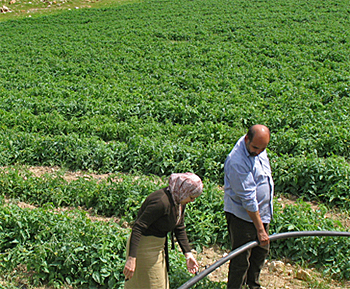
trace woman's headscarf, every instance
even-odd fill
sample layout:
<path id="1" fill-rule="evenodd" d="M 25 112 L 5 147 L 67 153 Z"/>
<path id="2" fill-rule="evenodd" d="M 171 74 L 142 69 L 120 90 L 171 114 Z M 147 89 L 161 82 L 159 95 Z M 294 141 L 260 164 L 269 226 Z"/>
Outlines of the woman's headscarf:
<path id="1" fill-rule="evenodd" d="M 169 189 L 171 193 L 176 206 L 177 212 L 177 224 L 179 223 L 182 215 L 182 207 L 180 204 L 181 201 L 189 197 L 197 197 L 202 194 L 203 189 L 203 185 L 201 179 L 197 175 L 193 173 L 188 172 L 186 173 L 175 173 L 170 175 L 169 180 Z"/>

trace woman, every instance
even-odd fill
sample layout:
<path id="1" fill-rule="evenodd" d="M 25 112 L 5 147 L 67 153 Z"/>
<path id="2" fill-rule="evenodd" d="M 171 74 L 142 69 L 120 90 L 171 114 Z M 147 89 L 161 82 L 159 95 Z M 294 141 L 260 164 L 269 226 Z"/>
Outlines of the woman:
<path id="1" fill-rule="evenodd" d="M 173 231 L 182 250 L 185 255 L 188 271 L 193 274 L 198 270 L 198 264 L 191 251 L 184 225 L 184 213 L 186 204 L 192 202 L 202 193 L 203 187 L 201 179 L 196 175 L 192 173 L 174 173 L 169 178 L 169 186 L 150 194 L 143 203 L 140 209 L 127 245 L 127 260 L 123 272 L 127 281 L 126 280 L 124 289 L 135 289 L 139 288 L 146 289 L 165 289 L 169 288 L 169 283 L 167 269 L 167 258 L 165 250 L 166 247 L 167 233 Z"/>

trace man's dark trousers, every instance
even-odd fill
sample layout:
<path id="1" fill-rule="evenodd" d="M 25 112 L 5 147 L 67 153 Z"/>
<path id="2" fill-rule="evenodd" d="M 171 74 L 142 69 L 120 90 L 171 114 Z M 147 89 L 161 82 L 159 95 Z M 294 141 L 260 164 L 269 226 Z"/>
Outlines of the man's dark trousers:
<path id="1" fill-rule="evenodd" d="M 241 289 L 244 284 L 248 285 L 250 289 L 256 289 L 260 288 L 259 279 L 259 275 L 269 251 L 269 246 L 258 246 L 245 251 L 230 260 L 227 289 Z M 230 213 L 226 212 L 226 219 L 232 247 L 232 251 L 249 242 L 258 240 L 257 231 L 254 224 L 241 219 Z M 269 224 L 264 224 L 266 232 L 268 232 Z"/>

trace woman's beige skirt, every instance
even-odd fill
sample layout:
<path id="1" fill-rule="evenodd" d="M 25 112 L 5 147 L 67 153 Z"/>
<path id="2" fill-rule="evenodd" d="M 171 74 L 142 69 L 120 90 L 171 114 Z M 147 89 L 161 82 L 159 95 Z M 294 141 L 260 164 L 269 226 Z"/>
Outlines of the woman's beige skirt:
<path id="1" fill-rule="evenodd" d="M 133 277 L 129 280 L 125 282 L 124 289 L 169 289 L 169 283 L 165 257 L 164 246 L 166 238 L 160 238 L 152 236 L 141 236 L 140 242 L 137 250 L 136 267 Z M 129 252 L 130 236 L 127 245 L 127 249 L 126 256 L 129 256 Z"/>

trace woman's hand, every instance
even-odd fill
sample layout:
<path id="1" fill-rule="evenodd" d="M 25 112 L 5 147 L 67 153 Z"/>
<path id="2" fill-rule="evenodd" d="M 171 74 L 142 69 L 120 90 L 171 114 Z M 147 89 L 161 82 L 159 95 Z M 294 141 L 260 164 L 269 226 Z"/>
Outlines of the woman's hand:
<path id="1" fill-rule="evenodd" d="M 198 267 L 199 267 L 197 262 L 195 258 L 192 253 L 188 252 L 189 253 L 185 253 L 186 261 L 187 268 L 190 273 L 194 274 L 198 271 Z"/>
<path id="2" fill-rule="evenodd" d="M 124 268 L 123 273 L 125 276 L 126 280 L 131 279 L 133 276 L 135 271 L 136 265 L 136 258 L 134 257 L 129 256 L 126 261 L 125 267 Z"/>

